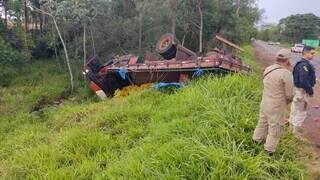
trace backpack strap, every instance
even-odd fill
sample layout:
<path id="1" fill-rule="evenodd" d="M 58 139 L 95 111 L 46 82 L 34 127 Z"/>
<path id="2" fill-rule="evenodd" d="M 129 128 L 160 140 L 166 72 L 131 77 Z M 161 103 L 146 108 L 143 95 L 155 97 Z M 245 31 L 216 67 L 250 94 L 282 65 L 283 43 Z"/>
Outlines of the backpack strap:
<path id="1" fill-rule="evenodd" d="M 263 77 L 263 79 L 267 76 L 272 72 L 279 69 L 284 69 L 282 67 L 278 67 L 274 69 L 273 69 L 266 73 Z"/>

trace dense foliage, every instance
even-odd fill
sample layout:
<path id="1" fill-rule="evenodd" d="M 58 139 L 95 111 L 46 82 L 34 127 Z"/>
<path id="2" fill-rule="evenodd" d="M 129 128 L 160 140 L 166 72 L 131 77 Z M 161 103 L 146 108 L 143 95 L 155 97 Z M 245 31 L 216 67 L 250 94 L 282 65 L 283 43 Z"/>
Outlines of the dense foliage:
<path id="1" fill-rule="evenodd" d="M 288 17 L 284 18 L 280 20 L 279 24 L 273 24 L 266 27 L 259 32 L 257 37 L 262 40 L 267 41 L 276 41 L 274 42 L 280 41 L 288 43 L 301 43 L 303 39 L 319 39 L 320 35 L 320 17 L 317 16 L 313 14 L 298 14 L 296 15 L 292 15 Z"/>
<path id="2" fill-rule="evenodd" d="M 21 72 L 25 70 L 24 66 L 28 64 L 30 59 L 28 54 L 21 52 L 13 48 L 0 37 L 0 70 L 1 68 L 0 75 L 0 86 L 8 86 L 11 82 L 16 76 L 21 74 Z"/>
<path id="3" fill-rule="evenodd" d="M 293 15 L 288 17 L 281 20 L 280 21 L 279 25 L 281 32 L 281 34 L 286 41 L 291 42 L 301 42 L 303 38 L 304 39 L 318 39 L 320 35 L 320 18 L 313 14 L 296 14 L 298 15 Z"/>
<path id="4" fill-rule="evenodd" d="M 54 31 L 51 18 L 35 9 L 38 8 L 55 16 L 66 38 L 73 55 L 81 55 L 74 51 L 81 51 L 83 38 L 82 36 L 86 29 L 88 37 L 87 43 L 90 54 L 93 50 L 89 47 L 93 46 L 90 41 L 95 40 L 95 47 L 100 55 L 107 55 L 114 51 L 119 52 L 137 50 L 139 45 L 139 38 L 142 38 L 142 49 L 147 49 L 156 42 L 162 33 L 171 32 L 174 28 L 179 40 L 184 40 L 186 45 L 196 50 L 198 46 L 200 19 L 198 9 L 199 4 L 203 11 L 204 17 L 204 27 L 203 34 L 205 49 L 207 44 L 212 41 L 216 33 L 221 34 L 238 43 L 248 41 L 255 33 L 254 24 L 260 19 L 260 11 L 257 6 L 255 0 L 243 0 L 239 1 L 233 0 L 212 1 L 206 0 L 168 0 L 162 1 L 150 0 L 146 1 L 142 0 L 114 0 L 110 1 L 96 0 L 92 1 L 84 0 L 64 0 L 60 1 L 44 0 L 33 0 L 28 2 L 29 6 L 23 7 L 21 3 L 17 5 L 15 0 L 8 0 L 3 5 L 7 10 L 10 17 L 20 19 L 14 24 L 23 26 L 25 12 L 27 12 L 27 23 L 33 22 L 25 28 L 31 31 L 38 31 L 51 35 L 49 32 Z M 58 40 L 57 38 L 50 41 Z"/>
<path id="5" fill-rule="evenodd" d="M 166 0 L 162 1 L 154 0 L 61 0 L 57 1 L 51 0 L 2 0 L 0 5 L 4 11 L 4 19 L 0 19 L 0 30 L 2 38 L 12 47 L 21 52 L 32 55 L 34 59 L 42 59 L 55 57 L 66 62 L 59 61 L 58 67 L 68 71 L 72 90 L 77 79 L 81 79 L 81 68 L 86 59 L 95 54 L 99 56 L 106 61 L 111 56 L 132 53 L 137 54 L 143 57 L 146 50 L 153 49 L 158 39 L 165 33 L 171 32 L 187 47 L 197 52 L 204 52 L 213 48 L 215 44 L 214 38 L 217 33 L 236 43 L 242 43 L 247 41 L 256 34 L 255 24 L 260 18 L 261 13 L 255 0 L 174 0 Z"/>
<path id="6" fill-rule="evenodd" d="M 280 33 L 280 30 L 277 24 L 273 24 L 260 31 L 259 32 L 257 36 L 258 39 L 265 41 L 269 41 L 278 42 L 282 41 Z"/>

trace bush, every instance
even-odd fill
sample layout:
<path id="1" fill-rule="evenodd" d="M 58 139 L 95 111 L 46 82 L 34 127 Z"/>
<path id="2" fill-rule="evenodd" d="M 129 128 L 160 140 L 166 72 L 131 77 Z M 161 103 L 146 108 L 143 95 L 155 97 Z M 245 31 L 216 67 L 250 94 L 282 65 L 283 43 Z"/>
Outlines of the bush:
<path id="1" fill-rule="evenodd" d="M 9 29 L 5 29 L 1 30 L 2 34 L 3 34 L 2 37 L 5 42 L 13 48 L 16 49 L 20 50 L 21 49 L 32 49 L 34 46 L 34 44 L 32 36 L 28 33 L 26 33 L 24 29 L 18 26 L 15 26 Z"/>
<path id="2" fill-rule="evenodd" d="M 8 86 L 15 77 L 21 73 L 26 65 L 30 59 L 27 53 L 19 52 L 13 48 L 1 38 L 0 39 L 0 69 L 1 67 L 0 76 L 0 86 Z"/>
<path id="3" fill-rule="evenodd" d="M 55 56 L 55 52 L 53 48 L 52 48 L 48 42 L 50 42 L 51 41 L 48 36 L 46 36 L 42 34 L 39 32 L 35 32 L 34 35 L 35 46 L 32 49 L 32 57 L 37 59 L 44 58 L 51 58 Z"/>

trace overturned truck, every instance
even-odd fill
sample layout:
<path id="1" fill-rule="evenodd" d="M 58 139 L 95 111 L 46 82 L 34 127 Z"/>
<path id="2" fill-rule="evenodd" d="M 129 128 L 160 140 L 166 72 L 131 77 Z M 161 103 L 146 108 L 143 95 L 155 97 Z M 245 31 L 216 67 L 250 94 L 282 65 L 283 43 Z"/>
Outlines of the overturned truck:
<path id="1" fill-rule="evenodd" d="M 156 52 L 154 53 L 149 51 L 145 54 L 144 59 L 133 55 L 128 55 L 115 57 L 102 64 L 99 60 L 97 56 L 95 56 L 88 60 L 83 69 L 84 74 L 90 82 L 91 89 L 97 93 L 101 98 L 106 96 L 113 97 L 115 90 L 131 85 L 140 85 L 150 83 L 162 83 L 185 82 L 203 73 L 229 73 L 233 72 L 248 73 L 251 71 L 250 67 L 242 63 L 242 60 L 236 56 L 236 51 L 243 51 L 242 48 L 218 36 L 215 38 L 224 46 L 226 45 L 232 48 L 232 53 L 228 54 L 223 50 L 216 48 L 211 52 L 209 52 L 204 55 L 199 56 L 194 52 L 184 47 L 176 40 L 172 34 L 166 34 L 161 37 L 156 46 Z"/>

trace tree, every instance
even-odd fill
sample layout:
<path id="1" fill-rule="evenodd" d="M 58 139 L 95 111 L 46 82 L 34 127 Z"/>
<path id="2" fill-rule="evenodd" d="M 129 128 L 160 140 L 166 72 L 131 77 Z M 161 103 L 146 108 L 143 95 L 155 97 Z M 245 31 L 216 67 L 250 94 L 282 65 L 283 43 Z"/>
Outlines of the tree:
<path id="1" fill-rule="evenodd" d="M 50 16 L 54 24 L 54 26 L 57 32 L 63 47 L 65 53 L 66 61 L 67 64 L 70 77 L 71 92 L 75 91 L 74 90 L 74 81 L 73 72 L 71 66 L 69 57 L 67 49 L 66 44 L 62 36 L 59 26 L 58 26 L 56 14 L 52 12 L 52 7 L 57 7 L 57 4 L 54 2 L 50 0 L 49 0 L 45 2 L 44 1 L 44 5 L 47 9 L 47 11 L 41 9 L 35 8 L 37 7 L 30 6 L 31 9 L 33 9 L 38 12 Z"/>
<path id="2" fill-rule="evenodd" d="M 197 6 L 199 13 L 200 19 L 199 34 L 199 52 L 202 53 L 203 49 L 203 22 L 204 24 L 203 19 L 203 13 L 202 0 L 198 0 Z"/>
<path id="3" fill-rule="evenodd" d="M 237 0 L 237 4 L 236 15 L 238 16 L 241 14 L 239 14 L 241 6 L 241 0 Z"/>
<path id="4" fill-rule="evenodd" d="M 8 27 L 8 0 L 3 0 L 3 4 L 4 16 L 5 29 L 9 28 Z"/>
<path id="5" fill-rule="evenodd" d="M 265 29 L 260 30 L 257 35 L 257 38 L 265 41 L 270 41 L 277 42 L 281 41 L 280 29 L 279 28 L 277 24 L 271 24 L 265 27 L 263 28 Z"/>
<path id="6" fill-rule="evenodd" d="M 36 11 L 32 11 L 31 14 L 32 12 L 32 19 L 35 26 L 36 31 L 37 30 L 39 29 L 38 25 L 40 24 L 40 30 L 42 33 L 42 18 L 41 13 Z M 41 9 L 41 7 L 40 0 L 29 0 L 29 2 L 32 6 L 38 8 L 36 9 Z"/>
<path id="7" fill-rule="evenodd" d="M 96 10 L 95 3 L 85 0 L 70 0 L 68 1 L 63 1 L 59 4 L 58 9 L 57 9 L 62 17 L 66 17 L 65 18 L 67 21 L 73 23 L 71 24 L 81 25 L 83 30 L 83 65 L 85 65 L 86 61 L 87 54 L 86 50 L 87 34 L 87 28 L 91 25 L 93 20 L 97 14 Z"/>
<path id="8" fill-rule="evenodd" d="M 170 1 L 171 13 L 171 32 L 174 36 L 175 38 L 176 34 L 176 24 L 177 16 L 178 4 L 178 0 L 170 0 L 169 3 Z"/>
<path id="9" fill-rule="evenodd" d="M 24 22 L 25 32 L 27 33 L 29 31 L 28 26 L 29 23 L 28 18 L 28 13 L 27 0 L 23 0 L 24 14 Z"/>
<path id="10" fill-rule="evenodd" d="M 71 85 L 73 90 L 73 79 L 80 79 L 81 64 L 85 63 L 86 58 L 90 53 L 99 55 L 103 59 L 107 59 L 116 54 L 138 53 L 140 55 L 155 44 L 161 35 L 168 32 L 172 32 L 178 40 L 182 40 L 182 44 L 191 49 L 201 52 L 208 50 L 213 47 L 213 40 L 216 34 L 221 35 L 237 43 L 242 43 L 249 40 L 255 32 L 254 24 L 259 20 L 261 11 L 256 7 L 256 0 L 165 0 L 161 1 L 157 0 L 44 0 L 9 0 L 9 11 L 8 9 L 9 17 L 15 16 L 18 22 L 19 26 L 24 27 L 27 33 L 29 24 L 34 24 L 37 33 L 30 33 L 36 41 L 38 37 L 49 46 L 54 47 L 56 53 L 58 56 L 60 48 L 64 52 L 66 65 L 70 76 Z M 90 40 L 92 43 L 92 51 L 88 46 Z M 40 24 L 40 31 L 37 30 Z M 31 47 L 26 50 L 31 51 Z M 83 55 L 83 60 L 79 57 Z"/>
<path id="11" fill-rule="evenodd" d="M 136 6 L 137 18 L 136 18 L 138 26 L 138 33 L 139 31 L 138 39 L 139 55 L 144 50 L 154 44 L 161 35 L 168 32 L 173 31 L 172 26 L 172 11 L 170 5 L 172 3 L 171 0 L 158 1 L 154 0 L 136 0 L 135 2 Z"/>
<path id="12" fill-rule="evenodd" d="M 319 37 L 320 33 L 320 18 L 313 14 L 299 14 L 295 15 L 292 15 L 286 18 L 280 20 L 279 27 L 281 32 L 282 38 L 286 41 L 293 43 L 302 41 L 302 39 L 313 39 Z"/>

